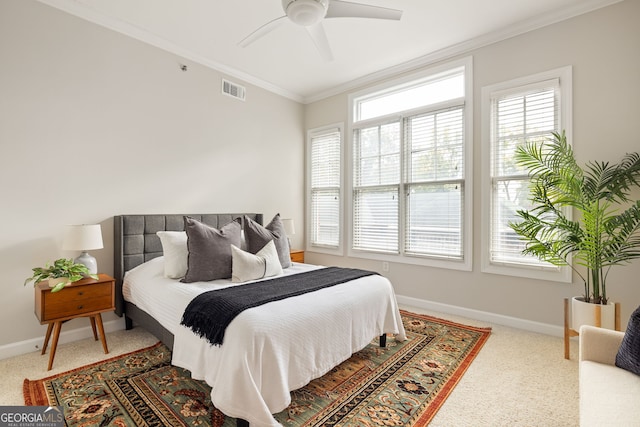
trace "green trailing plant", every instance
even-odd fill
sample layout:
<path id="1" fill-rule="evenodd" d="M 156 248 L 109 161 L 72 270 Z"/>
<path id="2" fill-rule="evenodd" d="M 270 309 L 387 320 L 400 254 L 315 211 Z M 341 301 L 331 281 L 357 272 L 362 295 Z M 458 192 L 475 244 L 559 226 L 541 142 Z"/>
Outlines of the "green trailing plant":
<path id="1" fill-rule="evenodd" d="M 515 157 L 517 163 L 528 170 L 531 181 L 530 199 L 533 203 L 532 209 L 516 211 L 522 221 L 509 223 L 510 227 L 527 243 L 522 254 L 529 254 L 557 266 L 568 265 L 584 282 L 584 301 L 600 304 L 607 304 L 606 280 L 611 267 L 627 263 L 640 257 L 640 201 L 630 201 L 630 193 L 639 187 L 640 175 L 640 155 L 636 153 L 627 154 L 617 163 L 590 161 L 582 169 L 576 161 L 564 131 L 541 143 L 529 142 L 518 148 Z M 574 221 L 566 213 L 572 211 L 578 215 Z"/>
<path id="2" fill-rule="evenodd" d="M 33 275 L 25 280 L 24 285 L 32 281 L 34 282 L 34 286 L 44 280 L 60 278 L 67 278 L 68 280 L 60 283 L 53 287 L 51 292 L 57 292 L 64 288 L 67 285 L 88 276 L 97 280 L 99 275 L 94 274 L 90 274 L 88 269 L 85 265 L 76 263 L 71 259 L 66 259 L 62 258 L 54 261 L 52 264 L 48 263 L 44 267 L 37 267 L 32 269 Z"/>

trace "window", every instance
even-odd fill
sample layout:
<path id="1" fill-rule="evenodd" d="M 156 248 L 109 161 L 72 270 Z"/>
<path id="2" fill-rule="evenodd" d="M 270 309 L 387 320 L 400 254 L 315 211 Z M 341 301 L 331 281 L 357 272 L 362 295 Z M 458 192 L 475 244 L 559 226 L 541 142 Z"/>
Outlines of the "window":
<path id="1" fill-rule="evenodd" d="M 309 250 L 331 253 L 341 253 L 341 239 L 342 197 L 341 193 L 342 175 L 342 125 L 335 125 L 309 131 L 307 139 L 308 143 L 307 157 L 308 183 L 308 232 L 307 241 Z"/>
<path id="2" fill-rule="evenodd" d="M 378 259 L 462 269 L 471 269 L 470 167 L 471 107 L 471 58 L 350 96 L 352 107 L 350 161 L 352 172 L 350 176 L 350 216 L 352 227 L 350 238 L 350 255 Z"/>
<path id="3" fill-rule="evenodd" d="M 400 126 L 398 122 L 388 124 L 373 126 L 359 130 L 354 133 L 354 190 L 353 194 L 354 216 L 353 232 L 355 248 L 363 250 L 374 250 L 394 253 L 398 252 L 398 218 L 400 171 L 399 165 L 400 159 Z"/>
<path id="4" fill-rule="evenodd" d="M 483 271 L 495 273 L 562 281 L 570 281 L 570 269 L 559 268 L 534 257 L 522 255 L 525 244 L 509 226 L 509 222 L 518 221 L 517 210 L 531 208 L 529 197 L 529 180 L 527 170 L 515 164 L 514 155 L 517 148 L 527 142 L 541 142 L 552 136 L 550 132 L 566 130 L 570 134 L 569 118 L 571 75 L 571 67 L 483 88 L 483 122 L 488 130 L 483 136 L 483 234 L 486 243 L 483 252 Z"/>

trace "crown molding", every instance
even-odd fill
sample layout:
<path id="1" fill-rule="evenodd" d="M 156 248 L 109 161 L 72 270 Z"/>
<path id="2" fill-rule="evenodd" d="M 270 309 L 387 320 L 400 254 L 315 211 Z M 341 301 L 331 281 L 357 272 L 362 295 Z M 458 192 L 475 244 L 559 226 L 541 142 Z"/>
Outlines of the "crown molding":
<path id="1" fill-rule="evenodd" d="M 413 71 L 456 56 L 468 54 L 473 50 L 477 49 L 520 35 L 617 3 L 625 0 L 585 0 L 578 4 L 554 12 L 541 15 L 534 19 L 529 19 L 504 28 L 439 50 L 406 62 L 384 69 L 350 81 L 332 88 L 304 98 L 303 103 L 308 104 L 368 85 L 407 72 Z"/>
<path id="2" fill-rule="evenodd" d="M 305 100 L 302 96 L 249 74 L 208 58 L 177 45 L 146 30 L 112 17 L 102 14 L 79 2 L 71 0 L 36 0 L 41 3 L 114 31 L 120 33 L 191 61 L 244 81 L 273 93 L 300 103 Z"/>
<path id="3" fill-rule="evenodd" d="M 224 64 L 210 59 L 175 44 L 136 26 L 105 15 L 92 9 L 86 5 L 75 0 L 36 0 L 42 3 L 88 21 L 138 40 L 220 72 L 299 103 L 308 104 L 385 79 L 398 74 L 421 68 L 458 55 L 467 54 L 473 50 L 501 41 L 553 24 L 620 2 L 625 0 L 585 0 L 572 6 L 520 22 L 500 30 L 453 45 L 414 59 L 361 77 L 309 96 L 305 96 L 295 93 L 257 77 Z"/>

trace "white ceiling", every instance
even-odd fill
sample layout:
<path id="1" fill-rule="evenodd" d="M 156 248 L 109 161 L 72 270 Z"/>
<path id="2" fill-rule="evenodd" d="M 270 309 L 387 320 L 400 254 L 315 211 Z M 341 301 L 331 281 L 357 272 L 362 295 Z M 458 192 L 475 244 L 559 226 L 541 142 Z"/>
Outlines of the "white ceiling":
<path id="1" fill-rule="evenodd" d="M 303 28 L 288 21 L 244 49 L 237 43 L 263 24 L 284 14 L 280 0 L 38 0 L 44 3 L 151 44 L 196 62 L 301 102 L 311 102 L 390 73 L 409 69 L 602 7 L 622 0 L 351 0 L 357 2 L 404 10 L 401 21 L 353 18 L 326 19 L 324 25 L 335 59 L 330 62 L 323 61 Z"/>

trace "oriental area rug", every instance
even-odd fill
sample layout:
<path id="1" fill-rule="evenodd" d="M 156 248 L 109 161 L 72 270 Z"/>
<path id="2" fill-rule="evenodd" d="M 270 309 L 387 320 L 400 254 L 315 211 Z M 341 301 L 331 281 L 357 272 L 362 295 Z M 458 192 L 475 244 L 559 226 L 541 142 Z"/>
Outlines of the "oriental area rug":
<path id="1" fill-rule="evenodd" d="M 273 416 L 284 426 L 426 426 L 461 378 L 490 335 L 490 328 L 477 328 L 427 316 L 401 311 L 408 339 L 400 343 L 389 337 L 386 348 L 380 348 L 376 340 L 324 376 L 291 393 L 292 403 L 287 409 Z M 210 400 L 210 387 L 204 382 L 191 379 L 189 372 L 170 364 L 171 352 L 162 343 L 150 347 L 40 380 L 24 380 L 25 405 L 62 406 L 68 426 L 210 426 L 235 427 L 235 420 L 225 416 L 213 406 Z"/>

